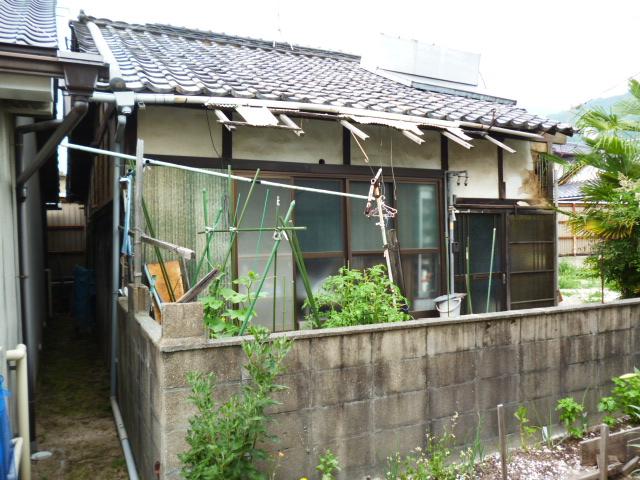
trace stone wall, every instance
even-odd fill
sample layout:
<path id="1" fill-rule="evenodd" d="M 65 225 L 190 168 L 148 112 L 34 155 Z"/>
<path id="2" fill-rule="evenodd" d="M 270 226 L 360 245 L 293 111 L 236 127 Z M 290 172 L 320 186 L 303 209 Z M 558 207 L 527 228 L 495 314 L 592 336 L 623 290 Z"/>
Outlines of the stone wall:
<path id="1" fill-rule="evenodd" d="M 342 478 L 358 478 L 383 471 L 387 456 L 424 445 L 426 432 L 438 435 L 456 412 L 459 416 L 455 434 L 459 443 L 470 442 L 481 418 L 483 440 L 489 450 L 497 435 L 496 404 L 506 404 L 509 433 L 517 430 L 513 413 L 520 404 L 528 405 L 534 422 L 547 422 L 559 397 L 572 394 L 579 400 L 584 397 L 590 411 L 594 412 L 598 396 L 605 393 L 611 377 L 631 370 L 640 356 L 640 299 L 602 305 L 550 308 L 467 316 L 454 320 L 434 319 L 338 329 L 292 332 L 285 334 L 296 341 L 287 359 L 288 371 L 280 381 L 289 388 L 278 397 L 282 403 L 273 409 L 272 431 L 280 437 L 280 443 L 270 448 L 284 452 L 275 478 L 298 479 L 303 476 L 313 477 L 319 455 L 330 447 L 344 465 Z M 221 401 L 239 390 L 244 378 L 241 339 L 207 341 L 201 326 L 202 309 L 199 304 L 165 306 L 162 327 L 144 315 L 126 315 L 121 315 L 120 392 L 121 406 L 142 478 L 153 479 L 153 464 L 160 461 L 162 479 L 179 478 L 180 463 L 175 455 L 185 448 L 184 438 L 193 409 L 187 399 L 189 395 L 185 374 L 192 370 L 214 372 L 219 380 L 216 395 Z M 139 294 L 129 301 L 129 311 L 134 311 L 135 298 L 145 301 Z"/>

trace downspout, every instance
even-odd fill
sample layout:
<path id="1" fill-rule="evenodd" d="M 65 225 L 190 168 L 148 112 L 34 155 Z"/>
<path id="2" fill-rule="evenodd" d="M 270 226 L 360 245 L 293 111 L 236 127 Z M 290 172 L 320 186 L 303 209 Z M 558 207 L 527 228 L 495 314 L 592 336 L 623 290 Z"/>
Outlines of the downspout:
<path id="1" fill-rule="evenodd" d="M 74 99 L 73 107 L 54 131 L 45 144 L 37 153 L 35 157 L 25 169 L 21 172 L 16 181 L 17 188 L 21 189 L 24 185 L 44 164 L 48 160 L 64 137 L 66 137 L 77 125 L 85 115 L 88 109 L 88 102 L 84 99 Z M 21 193 L 20 200 L 27 196 Z"/>
<path id="2" fill-rule="evenodd" d="M 37 277 L 39 269 L 33 263 L 33 259 L 28 247 L 30 240 L 36 232 L 32 231 L 29 215 L 30 207 L 28 199 L 29 193 L 27 183 L 33 177 L 52 155 L 61 141 L 73 130 L 86 114 L 89 105 L 86 97 L 74 98 L 73 107 L 57 127 L 43 146 L 19 174 L 16 180 L 18 216 L 18 232 L 20 245 L 19 252 L 21 305 L 22 313 L 23 337 L 33 340 L 32 333 L 38 329 L 34 326 L 44 320 L 40 316 L 36 307 L 38 300 L 38 292 L 33 279 Z M 29 375 L 29 415 L 32 438 L 35 439 L 35 375 Z M 39 130 L 35 123 L 36 127 L 32 131 L 28 128 L 17 129 L 16 133 L 21 136 L 27 133 Z M 27 160 L 24 152 L 20 152 L 20 156 L 23 162 Z M 36 368 L 35 359 L 30 368 Z M 28 343 L 30 350 L 35 347 Z"/>
<path id="3" fill-rule="evenodd" d="M 112 206 L 113 210 L 112 221 L 112 267 L 111 332 L 110 401 L 115 423 L 125 459 L 130 480 L 139 480 L 135 461 L 117 399 L 117 373 L 118 351 L 118 308 L 120 243 L 120 200 L 119 195 L 120 189 L 121 159 L 114 156 L 113 173 L 113 197 Z M 123 140 L 126 123 L 126 114 L 132 113 L 130 107 L 124 107 L 117 118 L 114 150 L 121 154 L 123 150 Z"/>
<path id="4" fill-rule="evenodd" d="M 120 194 L 121 159 L 115 157 L 113 166 L 112 189 L 113 194 L 112 207 L 112 257 L 111 280 L 112 287 L 111 298 L 111 349 L 110 382 L 110 401 L 116 426 L 126 463 L 130 480 L 138 480 L 138 475 L 133 454 L 117 399 L 118 328 L 118 309 L 120 242 Z M 100 54 L 109 65 L 109 84 L 112 90 L 124 90 L 127 86 L 122 78 L 118 63 L 98 26 L 93 22 L 89 21 L 88 17 L 82 11 L 79 20 L 85 23 Z M 132 113 L 133 99 L 133 92 L 116 92 L 114 96 L 118 111 L 114 148 L 119 153 L 123 152 L 124 133 L 126 125 L 126 116 Z"/>

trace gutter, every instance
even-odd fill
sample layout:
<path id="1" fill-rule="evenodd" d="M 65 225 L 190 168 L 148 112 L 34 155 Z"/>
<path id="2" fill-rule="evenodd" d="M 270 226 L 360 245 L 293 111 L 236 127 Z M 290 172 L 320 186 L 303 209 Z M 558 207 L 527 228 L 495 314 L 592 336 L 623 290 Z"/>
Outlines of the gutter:
<path id="1" fill-rule="evenodd" d="M 147 104 L 167 104 L 182 105 L 186 104 L 201 105 L 209 107 L 233 107 L 246 106 L 319 112 L 332 114 L 340 116 L 362 116 L 415 123 L 426 126 L 442 129 L 466 127 L 483 131 L 507 134 L 541 142 L 545 141 L 545 137 L 539 134 L 500 127 L 490 126 L 472 122 L 440 120 L 417 116 L 348 107 L 320 104 L 258 99 L 246 99 L 230 97 L 218 97 L 166 94 L 140 93 L 132 92 L 136 103 Z M 116 94 L 104 92 L 95 92 L 90 100 L 96 102 L 116 103 Z"/>

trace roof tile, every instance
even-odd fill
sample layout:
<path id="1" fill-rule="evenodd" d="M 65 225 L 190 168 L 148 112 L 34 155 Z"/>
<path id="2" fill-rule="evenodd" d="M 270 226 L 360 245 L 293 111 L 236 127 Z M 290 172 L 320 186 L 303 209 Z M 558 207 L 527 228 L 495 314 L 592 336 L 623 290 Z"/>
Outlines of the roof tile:
<path id="1" fill-rule="evenodd" d="M 136 25 L 86 17 L 97 24 L 119 63 L 127 88 L 135 91 L 195 95 L 230 96 L 241 98 L 255 98 L 348 106 L 373 110 L 415 115 L 436 119 L 466 120 L 491 125 L 498 125 L 527 131 L 572 133 L 571 126 L 538 117 L 512 105 L 469 98 L 463 96 L 432 92 L 407 86 L 371 72 L 360 66 L 359 57 L 342 53 L 214 33 L 156 24 Z M 98 52 L 83 20 L 71 23 L 80 49 L 86 52 Z M 108 84 L 98 84 L 101 89 L 108 89 Z"/>

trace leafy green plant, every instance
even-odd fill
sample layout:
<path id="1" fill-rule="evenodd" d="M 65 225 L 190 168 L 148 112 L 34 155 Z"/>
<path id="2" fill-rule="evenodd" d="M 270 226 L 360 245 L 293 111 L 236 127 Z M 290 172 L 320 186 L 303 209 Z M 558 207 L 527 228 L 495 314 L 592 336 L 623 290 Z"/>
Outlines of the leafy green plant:
<path id="1" fill-rule="evenodd" d="M 580 439 L 585 435 L 587 427 L 586 418 L 586 413 L 584 405 L 571 397 L 565 397 L 557 401 L 556 409 L 559 413 L 559 418 L 563 423 L 569 435 L 573 438 Z"/>
<path id="2" fill-rule="evenodd" d="M 603 423 L 613 427 L 617 424 L 617 420 L 613 414 L 618 410 L 618 405 L 615 398 L 610 396 L 601 398 L 598 404 L 598 411 L 605 414 L 602 418 Z"/>
<path id="3" fill-rule="evenodd" d="M 260 298 L 268 295 L 265 291 L 255 295 L 252 291 L 254 285 L 261 277 L 256 273 L 250 270 L 247 275 L 238 278 L 232 282 L 239 289 L 244 288 L 244 292 L 237 291 L 231 288 L 225 287 L 219 282 L 214 283 L 209 296 L 202 299 L 204 310 L 204 320 L 212 337 L 227 336 L 233 336 L 238 334 L 241 325 L 248 313 L 250 319 L 256 316 L 255 308 L 249 312 L 251 303 L 256 296 Z"/>
<path id="4" fill-rule="evenodd" d="M 189 428 L 185 439 L 190 448 L 178 456 L 184 466 L 181 474 L 189 480 L 252 480 L 265 478 L 255 465 L 256 460 L 264 459 L 268 456 L 258 445 L 275 438 L 267 433 L 268 419 L 265 410 L 278 402 L 272 398 L 273 394 L 286 388 L 276 383 L 276 377 L 284 372 L 283 362 L 292 345 L 288 339 L 280 338 L 270 341 L 267 330 L 252 327 L 250 331 L 255 339 L 244 343 L 242 347 L 247 359 L 246 369 L 251 380 L 243 385 L 241 394 L 234 395 L 226 402 L 217 407 L 213 395 L 215 384 L 215 375 L 196 372 L 189 373 L 188 380 L 192 391 L 190 399 L 197 409 L 197 413 L 189 419 Z"/>
<path id="5" fill-rule="evenodd" d="M 402 311 L 402 307 L 406 305 L 406 300 L 400 293 L 398 287 L 388 279 L 385 266 L 379 265 L 362 270 L 342 267 L 337 275 L 328 277 L 315 297 L 317 307 L 326 320 L 321 326 L 327 328 L 389 322 L 405 321 L 411 318 L 408 314 Z M 312 316 L 308 314 L 307 319 L 313 321 Z M 309 307 L 306 301 L 303 307 Z"/>
<path id="6" fill-rule="evenodd" d="M 514 414 L 514 417 L 519 421 L 520 438 L 521 448 L 526 451 L 539 430 L 539 427 L 531 425 L 531 422 L 529 418 L 529 412 L 527 407 L 523 405 L 520 405 Z"/>
<path id="7" fill-rule="evenodd" d="M 634 424 L 640 423 L 640 390 L 640 371 L 634 368 L 634 372 L 613 378 L 614 387 L 611 395 L 616 405 L 616 409 L 629 416 Z"/>
<path id="8" fill-rule="evenodd" d="M 335 480 L 335 473 L 341 470 L 339 461 L 335 455 L 328 449 L 325 454 L 320 457 L 318 466 L 316 468 L 321 474 L 321 480 Z"/>

